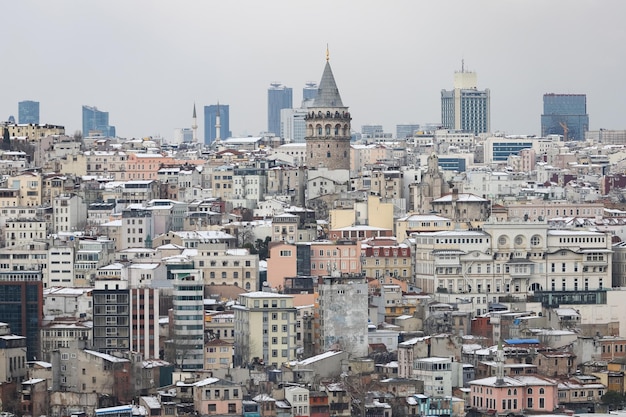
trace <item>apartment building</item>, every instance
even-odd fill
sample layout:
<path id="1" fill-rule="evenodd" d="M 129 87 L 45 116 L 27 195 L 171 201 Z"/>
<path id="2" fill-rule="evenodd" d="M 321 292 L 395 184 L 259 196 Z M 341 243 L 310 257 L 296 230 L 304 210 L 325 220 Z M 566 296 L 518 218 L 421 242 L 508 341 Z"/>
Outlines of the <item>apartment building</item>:
<path id="1" fill-rule="evenodd" d="M 373 238 L 362 241 L 362 272 L 369 278 L 376 278 L 382 281 L 386 277 L 391 276 L 402 279 L 409 280 L 412 267 L 411 263 L 412 259 L 410 246 L 404 243 L 400 243 L 394 238 Z"/>
<path id="2" fill-rule="evenodd" d="M 254 291 L 259 289 L 259 260 L 258 255 L 251 255 L 247 249 L 227 249 L 226 243 L 213 243 L 199 242 L 197 249 L 188 249 L 185 253 L 193 259 L 197 268 L 202 271 L 206 285 L 235 285 L 249 291 Z"/>
<path id="3" fill-rule="evenodd" d="M 252 292 L 239 295 L 239 304 L 234 306 L 235 322 L 235 367 L 257 360 L 269 365 L 278 366 L 278 365 L 296 358 L 297 336 L 297 330 L 296 309 L 293 304 L 293 296 L 269 292 Z"/>

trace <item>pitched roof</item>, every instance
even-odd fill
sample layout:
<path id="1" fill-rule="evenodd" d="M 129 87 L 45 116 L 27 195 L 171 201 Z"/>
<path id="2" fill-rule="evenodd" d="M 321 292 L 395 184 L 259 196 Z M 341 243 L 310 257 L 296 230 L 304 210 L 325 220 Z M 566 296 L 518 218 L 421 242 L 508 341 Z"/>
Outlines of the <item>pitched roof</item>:
<path id="1" fill-rule="evenodd" d="M 317 97 L 315 98 L 313 106 L 314 108 L 321 107 L 323 108 L 328 107 L 343 107 L 342 101 L 329 63 L 327 60 L 324 70 L 318 89 Z"/>

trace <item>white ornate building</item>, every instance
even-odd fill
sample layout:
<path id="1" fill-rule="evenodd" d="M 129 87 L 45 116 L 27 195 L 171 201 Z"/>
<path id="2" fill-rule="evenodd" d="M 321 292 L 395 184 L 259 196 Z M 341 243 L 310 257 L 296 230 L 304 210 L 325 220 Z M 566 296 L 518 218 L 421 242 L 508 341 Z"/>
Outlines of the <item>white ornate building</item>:
<path id="1" fill-rule="evenodd" d="M 585 302 L 586 292 L 601 290 L 611 286 L 612 253 L 610 235 L 598 231 L 581 229 L 561 230 L 549 229 L 546 221 L 488 221 L 482 229 L 442 231 L 412 234 L 408 241 L 414 254 L 414 284 L 424 291 L 436 293 L 438 300 L 451 303 L 471 301 L 476 314 L 486 313 L 490 303 L 507 300 L 509 296 L 522 300 L 538 292 L 547 293 L 541 296 L 555 297 L 549 293 L 562 293 L 558 297 L 569 297 L 570 301 Z"/>

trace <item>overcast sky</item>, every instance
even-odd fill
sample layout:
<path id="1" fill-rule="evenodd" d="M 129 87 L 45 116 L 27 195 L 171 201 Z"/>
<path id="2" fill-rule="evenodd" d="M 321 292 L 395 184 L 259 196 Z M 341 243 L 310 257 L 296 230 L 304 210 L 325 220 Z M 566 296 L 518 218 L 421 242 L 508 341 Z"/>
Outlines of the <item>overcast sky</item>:
<path id="1" fill-rule="evenodd" d="M 199 138 L 203 137 L 202 106 L 218 102 L 230 105 L 230 126 L 234 136 L 255 135 L 267 129 L 267 87 L 276 80 L 294 89 L 294 105 L 300 105 L 304 83 L 321 79 L 327 42 L 330 48 L 330 61 L 344 104 L 351 109 L 354 131 L 364 124 L 382 124 L 386 132 L 395 133 L 395 124 L 440 122 L 440 90 L 452 88 L 453 76 L 464 58 L 465 68 L 478 73 L 478 87 L 491 89 L 492 130 L 516 134 L 539 134 L 543 93 L 586 93 L 591 129 L 626 129 L 626 23 L 626 0 L 517 0 L 434 0 L 428 1 L 406 0 L 221 0 L 109 0 L 105 1 L 65 0 L 4 0 L 0 28 L 3 51 L 0 60 L 0 121 L 17 114 L 18 100 L 40 101 L 40 122 L 64 125 L 68 134 L 81 129 L 81 105 L 91 105 L 108 112 L 119 137 L 161 136 L 171 138 L 175 128 L 190 126 L 193 103 L 198 107 Z"/>

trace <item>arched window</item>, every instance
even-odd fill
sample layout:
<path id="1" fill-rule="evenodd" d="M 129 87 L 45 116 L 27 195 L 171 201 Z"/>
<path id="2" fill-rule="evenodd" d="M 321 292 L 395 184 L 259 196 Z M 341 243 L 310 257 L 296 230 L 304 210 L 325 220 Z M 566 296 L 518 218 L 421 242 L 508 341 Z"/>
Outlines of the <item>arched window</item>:
<path id="1" fill-rule="evenodd" d="M 329 152 L 327 152 L 327 157 L 330 158 L 331 157 L 331 153 Z"/>
<path id="2" fill-rule="evenodd" d="M 320 126 L 319 124 L 317 128 L 318 132 L 318 134 L 320 137 L 323 133 L 321 124 Z"/>
<path id="3" fill-rule="evenodd" d="M 509 396 L 512 395 L 512 391 L 513 390 L 509 389 L 508 390 L 507 396 L 508 394 Z"/>
<path id="4" fill-rule="evenodd" d="M 544 388 L 540 388 L 539 393 L 540 395 L 544 395 L 545 391 Z"/>
<path id="5" fill-rule="evenodd" d="M 249 282 L 246 282 L 245 287 L 246 290 L 250 290 L 251 286 Z"/>
<path id="6" fill-rule="evenodd" d="M 527 394 L 530 395 L 534 394 L 533 393 L 532 387 L 531 389 L 530 386 L 527 390 Z"/>
<path id="7" fill-rule="evenodd" d="M 326 125 L 326 135 L 330 135 L 331 133 L 331 129 L 330 125 Z"/>

